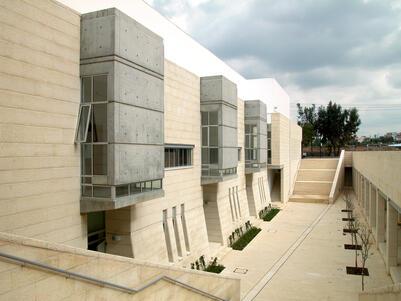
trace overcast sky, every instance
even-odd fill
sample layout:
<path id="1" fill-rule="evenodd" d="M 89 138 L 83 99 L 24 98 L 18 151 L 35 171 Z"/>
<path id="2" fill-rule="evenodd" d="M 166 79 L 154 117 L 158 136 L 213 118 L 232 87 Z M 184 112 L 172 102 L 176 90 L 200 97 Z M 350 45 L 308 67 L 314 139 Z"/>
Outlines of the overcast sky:
<path id="1" fill-rule="evenodd" d="M 355 106 L 360 110 L 362 125 L 358 135 L 381 134 L 390 131 L 401 131 L 401 0 L 248 0 L 146 0 L 148 3 L 247 78 L 272 77 L 276 78 L 289 94 L 292 102 L 324 104 L 332 100 L 346 107 Z M 291 113 L 295 116 L 295 108 Z"/>

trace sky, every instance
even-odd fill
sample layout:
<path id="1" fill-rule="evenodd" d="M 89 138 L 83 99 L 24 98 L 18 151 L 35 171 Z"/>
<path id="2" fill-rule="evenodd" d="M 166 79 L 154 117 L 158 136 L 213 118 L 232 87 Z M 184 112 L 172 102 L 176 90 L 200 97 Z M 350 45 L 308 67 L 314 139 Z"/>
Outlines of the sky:
<path id="1" fill-rule="evenodd" d="M 250 78 L 275 77 L 291 97 L 292 117 L 296 116 L 296 103 L 325 105 L 331 100 L 336 102 L 347 108 L 356 106 L 359 110 L 362 123 L 358 135 L 373 135 L 396 131 L 401 133 L 401 0 L 213 0 L 144 0 L 249 80 Z"/>

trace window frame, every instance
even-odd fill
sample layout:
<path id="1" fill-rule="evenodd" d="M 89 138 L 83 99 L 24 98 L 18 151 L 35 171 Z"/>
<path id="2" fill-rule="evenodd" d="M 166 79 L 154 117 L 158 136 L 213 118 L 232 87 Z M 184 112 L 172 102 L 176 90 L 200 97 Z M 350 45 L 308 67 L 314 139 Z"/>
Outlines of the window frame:
<path id="1" fill-rule="evenodd" d="M 91 118 L 92 105 L 89 103 L 81 103 L 80 105 L 77 122 L 76 126 L 76 130 L 74 143 L 82 143 L 86 142 L 87 139 L 89 126 Z M 82 112 L 84 107 L 88 107 L 89 108 L 88 110 L 86 123 L 84 131 L 84 139 L 80 140 L 79 138 L 81 126 L 81 120 Z"/>

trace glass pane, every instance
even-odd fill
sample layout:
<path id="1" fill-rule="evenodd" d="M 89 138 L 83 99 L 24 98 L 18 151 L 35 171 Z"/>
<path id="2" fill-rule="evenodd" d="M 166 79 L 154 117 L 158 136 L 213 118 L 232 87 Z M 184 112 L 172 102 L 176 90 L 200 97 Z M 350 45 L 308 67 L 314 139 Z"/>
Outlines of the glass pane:
<path id="1" fill-rule="evenodd" d="M 251 129 L 250 125 L 246 124 L 245 127 L 245 133 L 250 133 L 250 127 Z"/>
<path id="2" fill-rule="evenodd" d="M 210 164 L 218 164 L 218 148 L 211 148 L 209 149 L 210 151 Z"/>
<path id="3" fill-rule="evenodd" d="M 184 166 L 185 164 L 184 159 L 184 155 L 185 149 L 181 149 L 179 150 L 180 152 L 180 157 L 179 155 L 180 159 L 180 166 Z"/>
<path id="4" fill-rule="evenodd" d="M 80 108 L 79 119 L 77 132 L 76 141 L 78 142 L 82 142 L 86 141 L 86 138 L 88 130 L 88 124 L 90 113 L 90 106 L 88 105 L 81 105 Z"/>
<path id="5" fill-rule="evenodd" d="M 209 153 L 208 148 L 202 148 L 202 155 L 201 153 L 202 159 L 201 157 L 202 161 L 202 164 L 209 164 Z"/>
<path id="6" fill-rule="evenodd" d="M 117 197 L 126 196 L 128 195 L 128 185 L 122 185 L 120 186 L 116 186 L 116 195 Z"/>
<path id="7" fill-rule="evenodd" d="M 147 191 L 151 190 L 152 186 L 151 187 L 152 183 L 151 181 L 147 181 L 146 183 L 145 181 L 145 191 Z"/>
<path id="8" fill-rule="evenodd" d="M 107 175 L 107 145 L 93 145 L 93 174 L 96 175 Z"/>
<path id="9" fill-rule="evenodd" d="M 97 104 L 92 106 L 93 110 L 93 142 L 107 142 L 107 104 Z"/>
<path id="10" fill-rule="evenodd" d="M 252 138 L 252 148 L 257 148 L 258 147 L 257 136 L 253 135 Z"/>
<path id="11" fill-rule="evenodd" d="M 81 168 L 81 174 L 84 175 L 92 175 L 92 152 L 91 145 L 89 144 L 82 144 L 81 149 L 82 147 L 82 154 L 81 161 L 82 159 Z"/>
<path id="12" fill-rule="evenodd" d="M 130 184 L 130 194 L 134 194 L 142 192 L 141 191 L 141 183 L 132 183 L 134 184 Z"/>
<path id="13" fill-rule="evenodd" d="M 174 167 L 176 166 L 175 153 L 174 149 L 170 149 L 169 155 L 170 159 L 170 167 Z"/>
<path id="14" fill-rule="evenodd" d="M 256 125 L 252 125 L 252 134 L 257 134 L 257 126 Z"/>
<path id="15" fill-rule="evenodd" d="M 161 186 L 161 180 L 156 180 L 152 182 L 152 189 L 159 189 L 163 188 Z"/>
<path id="16" fill-rule="evenodd" d="M 81 183 L 84 184 L 92 184 L 92 177 L 82 177 L 81 179 Z"/>
<path id="17" fill-rule="evenodd" d="M 175 166 L 180 166 L 180 162 L 179 159 L 180 161 L 179 154 L 179 149 L 174 149 L 175 159 Z"/>
<path id="18" fill-rule="evenodd" d="M 189 165 L 188 160 L 188 149 L 184 149 L 182 150 L 183 152 L 183 164 L 184 166 L 188 166 Z"/>
<path id="19" fill-rule="evenodd" d="M 216 126 L 213 126 L 209 127 L 209 146 L 218 146 L 218 127 Z"/>
<path id="20" fill-rule="evenodd" d="M 250 151 L 251 150 L 247 149 L 245 151 L 245 160 L 250 160 Z"/>
<path id="21" fill-rule="evenodd" d="M 202 146 L 208 146 L 208 127 L 202 127 Z"/>
<path id="22" fill-rule="evenodd" d="M 81 186 L 82 188 L 82 196 L 85 196 L 92 197 L 92 186 L 86 186 L 85 185 Z"/>
<path id="23" fill-rule="evenodd" d="M 91 102 L 92 98 L 92 78 L 90 77 L 83 77 L 82 80 L 82 102 Z"/>
<path id="24" fill-rule="evenodd" d="M 204 125 L 208 125 L 208 112 L 201 112 L 201 124 Z"/>
<path id="25" fill-rule="evenodd" d="M 165 155 L 164 153 L 165 159 L 164 157 L 165 161 L 165 168 L 171 167 L 169 165 L 169 155 L 170 149 L 165 149 Z"/>
<path id="26" fill-rule="evenodd" d="M 94 102 L 101 101 L 107 101 L 107 75 L 101 75 L 99 76 L 94 76 L 93 79 L 93 86 L 94 84 L 93 91 L 93 100 Z"/>
<path id="27" fill-rule="evenodd" d="M 212 111 L 214 112 L 209 112 L 209 125 L 218 125 L 218 112 L 216 111 Z"/>
<path id="28" fill-rule="evenodd" d="M 93 186 L 93 196 L 96 197 L 111 197 L 111 187 Z"/>

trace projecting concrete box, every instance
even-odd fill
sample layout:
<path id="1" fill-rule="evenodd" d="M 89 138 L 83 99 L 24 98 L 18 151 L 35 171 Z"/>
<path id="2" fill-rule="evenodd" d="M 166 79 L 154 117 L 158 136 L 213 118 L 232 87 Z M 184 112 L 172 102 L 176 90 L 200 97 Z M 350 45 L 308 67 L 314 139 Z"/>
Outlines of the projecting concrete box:
<path id="1" fill-rule="evenodd" d="M 163 39 L 115 8 L 111 8 L 82 15 L 81 24 L 81 77 L 89 79 L 102 74 L 107 76 L 107 81 L 104 85 L 107 89 L 107 98 L 102 101 L 107 104 L 107 141 L 101 141 L 107 144 L 107 175 L 101 177 L 93 175 L 92 185 L 103 185 L 111 188 L 110 201 L 106 202 L 104 198 L 100 198 L 98 203 L 94 202 L 95 195 L 82 197 L 83 202 L 88 201 L 80 207 L 86 212 L 119 208 L 131 205 L 138 201 L 146 200 L 146 193 L 151 199 L 162 194 L 161 184 L 154 185 L 161 193 L 157 193 L 151 188 L 135 188 L 137 183 L 147 183 L 161 180 L 164 176 L 164 52 Z M 100 103 L 93 99 L 91 105 L 94 107 Z M 96 94 L 96 86 L 92 84 L 92 93 Z"/>
<path id="2" fill-rule="evenodd" d="M 235 84 L 222 76 L 201 77 L 200 87 L 201 101 L 201 110 L 202 114 L 207 113 L 211 114 L 216 113 L 218 117 L 217 123 L 202 124 L 202 128 L 209 127 L 209 128 L 218 127 L 218 132 L 217 145 L 203 145 L 203 155 L 208 151 L 213 151 L 213 148 L 218 148 L 218 158 L 217 162 L 209 162 L 202 160 L 202 184 L 215 183 L 236 175 L 236 169 L 238 164 L 237 125 L 237 88 Z"/>
<path id="3" fill-rule="evenodd" d="M 104 10 L 88 13 L 81 16 L 81 59 L 90 59 L 108 56 L 118 56 L 145 68 L 160 74 L 164 75 L 164 48 L 162 39 L 157 35 L 122 12 L 114 8 L 110 8 Z"/>
<path id="4" fill-rule="evenodd" d="M 245 157 L 246 167 L 245 172 L 248 173 L 259 172 L 261 169 L 266 167 L 267 159 L 267 128 L 266 124 L 267 117 L 266 108 L 266 104 L 259 100 L 249 100 L 245 102 L 245 110 L 244 114 L 245 118 Z"/>

